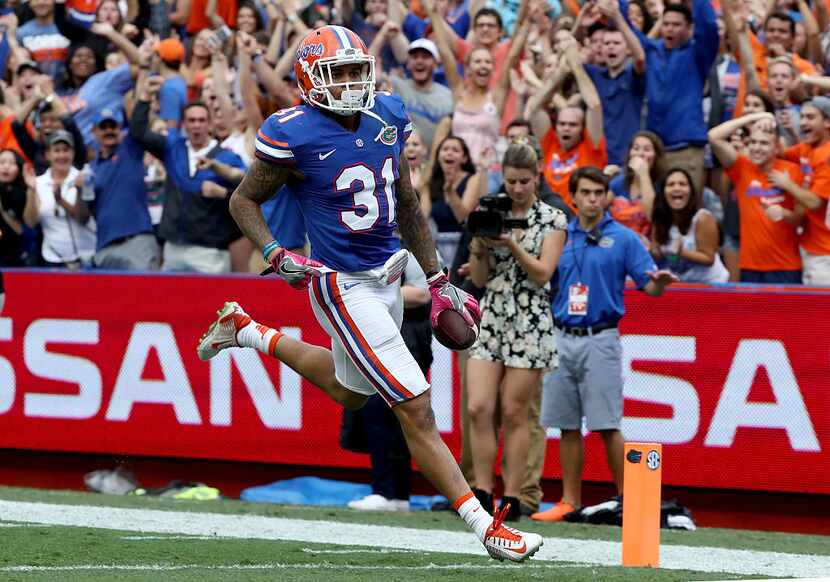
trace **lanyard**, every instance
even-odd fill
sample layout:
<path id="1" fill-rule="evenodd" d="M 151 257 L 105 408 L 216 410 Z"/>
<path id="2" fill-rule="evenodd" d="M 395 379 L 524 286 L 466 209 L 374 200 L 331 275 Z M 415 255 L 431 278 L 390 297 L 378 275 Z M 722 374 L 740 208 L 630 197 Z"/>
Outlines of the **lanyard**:
<path id="1" fill-rule="evenodd" d="M 585 256 L 587 252 L 588 244 L 588 239 L 586 234 L 584 241 L 584 245 L 581 254 L 581 259 L 578 255 L 576 249 L 576 240 L 571 246 L 571 250 L 573 254 L 574 262 L 577 270 L 578 278 L 577 283 L 583 283 L 582 271 L 582 267 L 585 261 Z"/>

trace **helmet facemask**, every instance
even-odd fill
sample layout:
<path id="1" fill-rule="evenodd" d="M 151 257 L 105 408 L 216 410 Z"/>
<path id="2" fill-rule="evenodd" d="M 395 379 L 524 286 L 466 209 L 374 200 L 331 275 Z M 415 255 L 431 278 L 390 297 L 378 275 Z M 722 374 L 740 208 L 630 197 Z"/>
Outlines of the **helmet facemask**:
<path id="1" fill-rule="evenodd" d="M 314 87 L 308 91 L 305 97 L 311 104 L 340 115 L 347 116 L 372 108 L 374 104 L 375 70 L 375 56 L 367 55 L 358 49 L 350 48 L 338 50 L 335 57 L 325 57 L 315 60 L 310 66 L 305 62 L 301 63 Z M 336 82 L 333 73 L 336 68 L 356 63 L 362 65 L 361 80 Z M 335 98 L 331 90 L 336 87 L 343 87 L 339 100 Z"/>

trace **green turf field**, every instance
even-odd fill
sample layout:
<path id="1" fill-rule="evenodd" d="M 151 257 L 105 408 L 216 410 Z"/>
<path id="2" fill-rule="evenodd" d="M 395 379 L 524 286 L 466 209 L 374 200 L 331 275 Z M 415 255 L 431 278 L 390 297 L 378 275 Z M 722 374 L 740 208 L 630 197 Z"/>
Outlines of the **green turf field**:
<path id="1" fill-rule="evenodd" d="M 492 561 L 469 544 L 456 547 L 451 540 L 469 540 L 462 522 L 450 512 L 398 514 L 355 513 L 349 510 L 271 506 L 234 501 L 196 502 L 10 488 L 0 488 L 0 580 L 30 581 L 53 580 L 168 580 L 172 581 L 323 580 L 443 581 L 598 580 L 660 581 L 745 579 L 762 576 L 748 574 L 754 565 L 781 562 L 781 553 L 792 554 L 793 575 L 816 575 L 816 568 L 830 567 L 830 540 L 824 537 L 708 529 L 691 532 L 663 532 L 661 554 L 676 568 L 686 554 L 702 555 L 691 569 L 630 569 L 581 561 L 595 545 L 597 557 L 611 551 L 605 563 L 617 563 L 611 542 L 620 541 L 619 528 L 522 522 L 520 527 L 541 533 L 547 541 L 538 558 L 520 566 Z M 376 542 L 357 541 L 348 531 L 375 531 L 368 526 L 384 526 Z M 418 549 L 418 545 L 437 538 L 448 539 L 444 552 Z M 746 560 L 748 570 L 736 569 L 736 561 Z M 727 555 L 718 554 L 721 549 L 746 550 Z M 144 524 L 142 515 L 151 515 L 157 521 Z M 811 564 L 813 569 L 800 571 L 800 563 Z M 44 521 L 79 525 L 43 525 Z M 320 530 L 322 541 L 315 541 L 314 531 Z M 8 502 L 51 504 L 34 506 Z M 576 550 L 565 556 L 570 543 Z M 550 550 L 561 547 L 562 555 Z"/>

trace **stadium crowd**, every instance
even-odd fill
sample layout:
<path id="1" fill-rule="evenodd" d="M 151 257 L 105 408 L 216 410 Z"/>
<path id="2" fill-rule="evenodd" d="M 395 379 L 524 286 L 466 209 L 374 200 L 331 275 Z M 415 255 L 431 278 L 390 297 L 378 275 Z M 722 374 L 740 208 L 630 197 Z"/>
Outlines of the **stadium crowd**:
<path id="1" fill-rule="evenodd" d="M 830 62 L 830 16 L 824 1 L 788 0 L 587 0 L 522 0 L 365 0 L 313 0 L 9 0 L 0 11 L 0 88 L 0 266 L 189 270 L 205 272 L 247 271 L 258 267 L 257 255 L 229 216 L 228 199 L 252 159 L 254 135 L 265 116 L 300 103 L 293 70 L 296 44 L 308 30 L 330 23 L 343 24 L 359 33 L 378 62 L 377 86 L 402 96 L 416 129 L 406 149 L 425 214 L 431 218 L 445 264 L 452 265 L 466 220 L 482 195 L 502 190 L 501 158 L 509 144 L 523 138 L 539 150 L 542 198 L 567 212 L 575 210 L 567 181 L 576 168 L 596 165 L 610 179 L 608 210 L 617 221 L 636 231 L 657 262 L 687 281 L 734 281 L 830 284 L 830 100 L 821 95 L 830 88 L 824 67 Z M 267 207 L 273 224 L 292 222 L 292 201 L 276 200 Z M 294 243 L 298 249 L 305 243 L 300 225 Z"/>

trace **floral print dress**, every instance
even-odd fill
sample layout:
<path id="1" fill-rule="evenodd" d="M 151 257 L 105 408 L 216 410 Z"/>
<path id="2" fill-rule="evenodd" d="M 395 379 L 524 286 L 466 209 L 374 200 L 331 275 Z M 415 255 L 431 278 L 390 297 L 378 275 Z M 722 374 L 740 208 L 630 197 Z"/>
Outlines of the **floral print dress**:
<path id="1" fill-rule="evenodd" d="M 470 358 L 491 361 L 501 361 L 507 367 L 530 369 L 551 369 L 558 366 L 548 281 L 542 287 L 531 280 L 509 249 L 499 247 L 490 250 L 488 279 L 481 305 L 482 318 L 479 338 L 470 350 Z M 536 257 L 540 255 L 543 240 L 551 231 L 567 229 L 567 219 L 563 212 L 537 200 L 527 214 L 528 228 L 522 232 L 519 244 L 530 254 Z"/>

